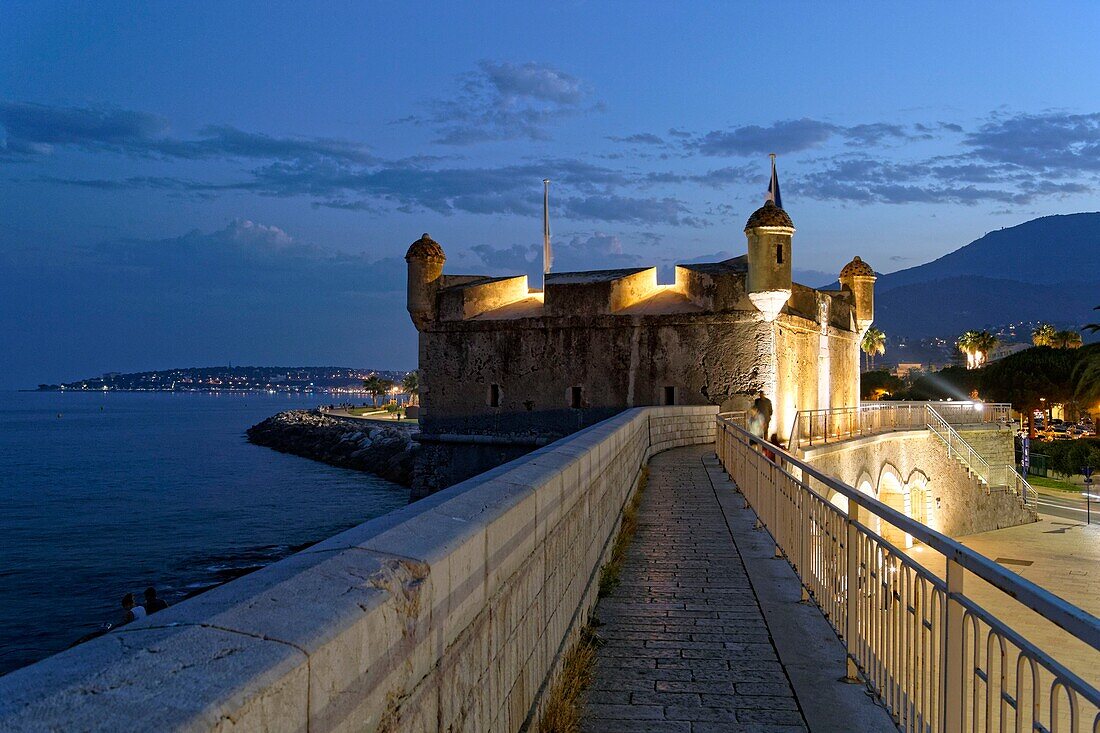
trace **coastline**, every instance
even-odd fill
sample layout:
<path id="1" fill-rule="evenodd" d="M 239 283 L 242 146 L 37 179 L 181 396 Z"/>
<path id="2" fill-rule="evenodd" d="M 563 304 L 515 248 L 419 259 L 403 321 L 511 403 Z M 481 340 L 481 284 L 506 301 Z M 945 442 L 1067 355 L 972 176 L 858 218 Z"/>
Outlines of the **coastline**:
<path id="1" fill-rule="evenodd" d="M 316 410 L 292 410 L 279 413 L 249 428 L 246 432 L 249 443 L 322 462 L 331 465 L 370 473 L 407 488 L 412 485 L 414 460 L 420 446 L 412 439 L 419 427 L 406 423 L 386 424 L 382 422 L 324 414 Z"/>

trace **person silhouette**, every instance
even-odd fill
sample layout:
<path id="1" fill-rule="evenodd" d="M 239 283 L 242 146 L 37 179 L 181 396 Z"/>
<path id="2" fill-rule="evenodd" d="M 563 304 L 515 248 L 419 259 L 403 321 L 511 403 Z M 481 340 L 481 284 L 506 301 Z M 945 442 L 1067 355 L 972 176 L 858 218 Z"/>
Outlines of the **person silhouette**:
<path id="1" fill-rule="evenodd" d="M 138 619 L 143 618 L 148 614 L 143 607 L 136 604 L 135 598 L 133 593 L 126 593 L 123 597 L 121 603 L 125 613 L 123 620 L 120 625 L 132 622 Z"/>
<path id="2" fill-rule="evenodd" d="M 147 614 L 151 614 L 167 608 L 168 604 L 164 600 L 157 597 L 157 590 L 153 587 L 148 587 L 144 592 L 145 601 L 143 605 Z"/>

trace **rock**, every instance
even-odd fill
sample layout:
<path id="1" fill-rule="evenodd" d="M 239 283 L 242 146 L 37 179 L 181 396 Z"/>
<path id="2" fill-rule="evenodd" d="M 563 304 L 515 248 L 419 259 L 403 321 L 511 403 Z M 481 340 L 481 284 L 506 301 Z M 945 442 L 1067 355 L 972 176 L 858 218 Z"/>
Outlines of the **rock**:
<path id="1" fill-rule="evenodd" d="M 410 486 L 412 482 L 412 470 L 419 447 L 411 438 L 418 431 L 415 426 L 400 424 L 382 426 L 370 425 L 353 418 L 340 418 L 322 414 L 316 411 L 295 410 L 280 413 L 253 426 L 246 431 L 248 439 L 252 443 L 342 467 L 373 473 L 402 486 Z"/>

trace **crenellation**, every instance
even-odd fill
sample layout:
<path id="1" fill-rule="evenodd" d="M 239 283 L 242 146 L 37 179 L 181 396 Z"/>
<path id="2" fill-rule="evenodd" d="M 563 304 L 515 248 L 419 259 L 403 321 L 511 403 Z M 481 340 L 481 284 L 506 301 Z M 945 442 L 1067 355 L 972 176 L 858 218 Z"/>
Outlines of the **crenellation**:
<path id="1" fill-rule="evenodd" d="M 439 294 L 439 319 L 445 321 L 456 321 L 467 320 L 526 299 L 529 295 L 528 279 L 525 275 L 511 277 L 482 279 L 466 284 L 450 286 L 442 289 Z"/>

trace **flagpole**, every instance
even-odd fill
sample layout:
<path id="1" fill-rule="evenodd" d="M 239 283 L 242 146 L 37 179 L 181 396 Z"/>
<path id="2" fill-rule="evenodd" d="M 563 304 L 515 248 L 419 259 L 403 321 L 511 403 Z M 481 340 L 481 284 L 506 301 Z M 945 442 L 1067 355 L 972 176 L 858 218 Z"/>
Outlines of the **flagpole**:
<path id="1" fill-rule="evenodd" d="M 550 179 L 543 179 L 544 187 L 544 229 L 543 233 L 544 237 L 543 260 L 544 286 L 545 288 L 545 277 L 551 272 L 552 262 L 551 237 L 549 219 L 548 194 Z"/>
<path id="2" fill-rule="evenodd" d="M 778 207 L 782 209 L 782 204 L 776 167 L 776 154 L 772 153 L 769 156 L 771 160 L 771 176 L 768 188 L 768 193 L 766 201 L 770 201 Z"/>

